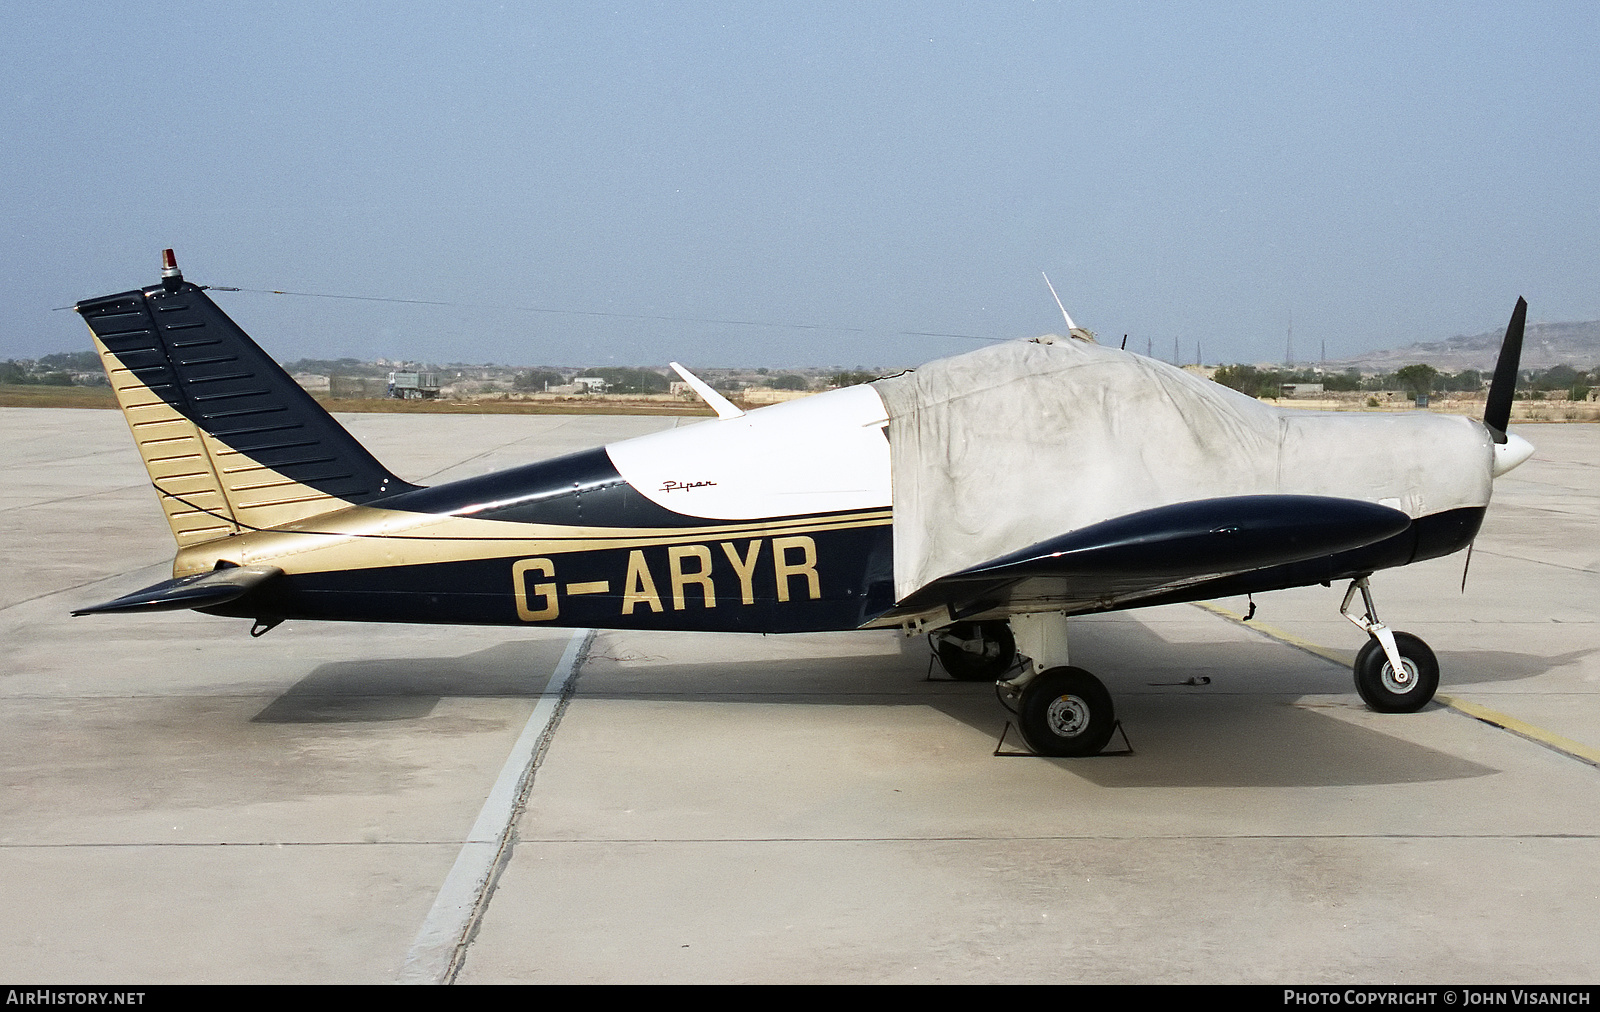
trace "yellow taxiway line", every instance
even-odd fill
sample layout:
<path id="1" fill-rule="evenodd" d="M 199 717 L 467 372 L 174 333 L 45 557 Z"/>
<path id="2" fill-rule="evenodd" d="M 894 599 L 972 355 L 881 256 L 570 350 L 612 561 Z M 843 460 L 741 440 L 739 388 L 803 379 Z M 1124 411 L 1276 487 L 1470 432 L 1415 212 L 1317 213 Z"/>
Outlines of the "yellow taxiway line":
<path id="1" fill-rule="evenodd" d="M 1600 767 L 1600 750 L 1472 702 L 1454 696 L 1435 694 L 1435 702 L 1464 715 L 1502 729 L 1593 766 Z M 1194 602 L 1197 607 L 1278 641 L 1347 667 L 1353 664 L 1354 653 L 1338 651 L 1319 645 L 1267 624 L 1254 621 L 1246 622 L 1243 615 L 1209 602 Z"/>
<path id="2" fill-rule="evenodd" d="M 1435 695 L 1436 701 L 1454 710 L 1600 768 L 1600 750 L 1527 723 L 1505 714 L 1456 697 L 1441 695 Z"/>

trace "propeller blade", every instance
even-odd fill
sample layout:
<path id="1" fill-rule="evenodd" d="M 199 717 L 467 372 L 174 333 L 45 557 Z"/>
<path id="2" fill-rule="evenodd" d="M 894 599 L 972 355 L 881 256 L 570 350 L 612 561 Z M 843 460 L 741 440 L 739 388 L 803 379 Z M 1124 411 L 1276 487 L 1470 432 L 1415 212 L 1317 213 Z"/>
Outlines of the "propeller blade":
<path id="1" fill-rule="evenodd" d="M 1496 443 L 1506 443 L 1506 435 L 1519 368 L 1527 307 L 1525 300 L 1519 296 L 1508 326 L 1490 387 L 1483 422 L 1492 431 Z"/>

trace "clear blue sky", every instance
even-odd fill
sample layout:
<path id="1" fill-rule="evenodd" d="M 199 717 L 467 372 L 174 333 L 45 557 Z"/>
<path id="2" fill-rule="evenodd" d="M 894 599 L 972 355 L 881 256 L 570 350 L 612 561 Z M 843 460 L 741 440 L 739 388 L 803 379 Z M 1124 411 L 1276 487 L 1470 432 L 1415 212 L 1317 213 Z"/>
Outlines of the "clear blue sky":
<path id="1" fill-rule="evenodd" d="M 901 335 L 909 330 L 1009 338 L 1061 329 L 1039 271 L 1048 271 L 1075 319 L 1107 339 L 1170 356 L 1174 337 L 1212 362 L 1280 359 L 1291 312 L 1298 357 L 1343 354 L 1501 327 L 1520 294 L 1537 320 L 1600 319 L 1600 5 L 1574 4 L 466 4 L 10 4 L 0 14 L 1 358 L 88 347 L 78 318 L 50 308 L 156 281 L 160 248 L 174 245 L 188 277 L 200 283 L 464 303 L 444 308 L 228 293 L 216 298 L 278 358 L 354 356 L 560 364 L 905 365 L 977 347 L 977 342 Z M 803 329 L 504 311 L 500 306 L 819 326 Z"/>

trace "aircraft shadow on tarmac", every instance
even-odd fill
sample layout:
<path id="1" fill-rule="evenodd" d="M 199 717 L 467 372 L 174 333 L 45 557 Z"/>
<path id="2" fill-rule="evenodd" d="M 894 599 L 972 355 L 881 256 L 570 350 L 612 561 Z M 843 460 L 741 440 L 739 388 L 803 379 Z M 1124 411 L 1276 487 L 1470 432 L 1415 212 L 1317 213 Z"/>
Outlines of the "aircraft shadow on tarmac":
<path id="1" fill-rule="evenodd" d="M 1489 682 L 1503 682 L 1534 677 L 1577 662 L 1595 652 L 1594 648 L 1570 651 L 1563 654 L 1547 656 L 1492 650 L 1466 651 L 1442 651 L 1437 654 L 1442 672 L 1441 689 L 1448 692 L 1450 687 Z"/>
<path id="2" fill-rule="evenodd" d="M 510 641 L 458 657 L 388 658 L 323 663 L 252 718 L 261 723 L 324 723 L 393 721 L 426 717 L 441 697 L 535 696 L 544 688 L 541 673 L 551 671 L 567 641 L 562 639 Z M 1155 686 L 1158 691 L 1183 695 L 1224 695 L 1237 675 L 1254 692 L 1297 694 L 1351 692 L 1351 673 L 1326 660 L 1297 652 L 1272 654 L 1284 648 L 1269 640 L 1213 643 L 1168 642 L 1144 624 L 1119 616 L 1081 622 L 1074 643 L 1083 663 L 1101 676 L 1117 697 L 1150 692 L 1152 681 L 1169 683 L 1202 674 L 1214 683 L 1201 689 Z M 1505 651 L 1457 651 L 1440 653 L 1446 687 L 1533 677 L 1580 660 L 1593 650 L 1580 650 L 1549 657 Z M 828 660 L 787 661 L 751 659 L 737 678 L 716 677 L 717 690 L 792 695 L 791 677 L 815 683 L 828 665 Z M 901 640 L 901 655 L 893 667 L 928 667 L 928 654 L 922 637 Z M 651 668 L 639 687 L 640 692 L 670 694 L 664 668 Z M 861 668 L 872 669 L 873 658 L 856 657 L 842 665 L 861 692 Z M 995 709 L 981 725 L 999 735 L 1005 714 Z M 824 677 L 818 684 L 849 692 L 838 677 Z"/>
<path id="3" fill-rule="evenodd" d="M 458 657 L 385 658 L 323 663 L 291 687 L 252 718 L 257 723 L 358 723 L 418 719 L 428 716 L 442 697 L 511 697 L 539 695 L 568 642 L 564 638 L 511 641 Z"/>
<path id="4" fill-rule="evenodd" d="M 1155 630 L 1128 614 L 1085 616 L 1073 628 L 1074 663 L 1080 663 L 1101 675 L 1113 692 L 1135 691 L 1140 682 L 1134 669 L 1142 665 L 1161 671 L 1167 680 L 1180 680 L 1192 674 L 1243 680 L 1254 690 L 1304 693 L 1353 692 L 1351 667 L 1290 648 L 1261 634 L 1248 641 L 1196 642 L 1167 642 Z M 1553 655 L 1496 650 L 1438 650 L 1442 691 L 1487 682 L 1498 683 L 1535 677 L 1574 663 L 1595 652 L 1594 647 Z M 1345 651 L 1353 661 L 1355 649 Z"/>
<path id="5" fill-rule="evenodd" d="M 1173 671 L 1168 667 L 1100 671 L 1111 688 L 1135 753 L 1084 759 L 994 759 L 1047 764 L 1103 787 L 1328 787 L 1431 782 L 1487 776 L 1499 770 L 1407 740 L 1424 715 L 1369 715 L 1351 693 L 1348 672 L 1306 654 L 1284 655 L 1282 677 L 1252 656 L 1248 688 L 1220 675 L 1209 687 L 1151 686 L 1152 670 Z M 689 704 L 930 707 L 968 728 L 974 754 L 992 751 L 1007 719 L 990 684 L 947 681 L 935 665 L 930 681 L 927 648 L 920 638 L 901 641 L 899 654 L 868 650 L 859 655 L 783 656 L 785 649 L 764 652 L 757 636 L 715 660 L 683 664 L 637 653 L 614 658 L 601 640 L 577 679 L 576 699 L 678 701 Z M 508 642 L 458 657 L 404 658 L 334 662 L 321 665 L 258 713 L 253 721 L 267 723 L 377 722 L 426 718 L 442 697 L 509 697 L 538 695 L 566 642 L 553 639 Z M 1116 638 L 1126 652 L 1130 633 L 1178 651 L 1193 671 L 1237 669 L 1241 645 L 1254 649 L 1252 642 L 1168 644 L 1136 623 L 1119 624 Z M 1085 635 L 1084 654 L 1100 653 L 1093 636 Z M 1331 693 L 1350 693 L 1352 699 L 1303 700 Z M 1013 728 L 1008 748 L 1026 749 Z M 1393 733 L 1366 725 L 1392 721 Z M 1153 643 L 1134 652 L 1150 661 Z"/>
<path id="6" fill-rule="evenodd" d="M 1292 694 L 1234 694 L 1206 697 L 1202 688 L 1176 691 L 1132 693 L 1117 698 L 1118 712 L 1134 750 L 1132 755 L 1069 759 L 1030 758 L 1016 761 L 1046 762 L 1103 787 L 1318 787 L 1432 782 L 1486 776 L 1500 771 L 1336 716 L 1338 709 L 1353 715 L 1366 713 L 1360 702 L 1297 705 Z M 790 704 L 810 706 L 927 706 L 972 729 L 971 748 L 986 753 L 994 749 L 1009 716 L 996 705 L 992 685 L 921 680 L 920 673 L 897 668 L 897 685 L 882 684 L 875 689 L 824 689 L 817 685 L 858 671 L 862 660 L 834 658 L 814 662 L 805 673 L 771 672 L 762 691 L 726 685 L 739 679 L 747 664 L 652 667 L 648 674 L 674 683 L 672 690 L 624 687 L 603 676 L 587 684 L 579 677 L 578 700 L 674 700 L 696 704 Z M 1007 750 L 1026 750 L 1014 726 L 1007 738 Z M 1374 719 L 1402 722 L 1413 715 L 1373 715 Z M 1113 738 L 1112 749 L 1121 747 L 1121 736 Z"/>

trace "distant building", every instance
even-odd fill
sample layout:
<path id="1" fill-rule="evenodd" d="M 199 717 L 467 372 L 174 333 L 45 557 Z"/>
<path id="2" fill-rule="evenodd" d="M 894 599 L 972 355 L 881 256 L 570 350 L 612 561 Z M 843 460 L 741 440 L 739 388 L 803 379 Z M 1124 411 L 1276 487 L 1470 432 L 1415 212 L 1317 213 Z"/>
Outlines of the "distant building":
<path id="1" fill-rule="evenodd" d="M 1282 387 L 1282 396 L 1286 398 L 1307 397 L 1324 394 L 1324 383 L 1284 383 Z"/>
<path id="2" fill-rule="evenodd" d="M 768 386 L 748 386 L 739 392 L 739 398 L 747 404 L 754 405 L 763 405 L 779 403 L 812 395 L 810 390 L 776 389 Z"/>

